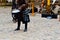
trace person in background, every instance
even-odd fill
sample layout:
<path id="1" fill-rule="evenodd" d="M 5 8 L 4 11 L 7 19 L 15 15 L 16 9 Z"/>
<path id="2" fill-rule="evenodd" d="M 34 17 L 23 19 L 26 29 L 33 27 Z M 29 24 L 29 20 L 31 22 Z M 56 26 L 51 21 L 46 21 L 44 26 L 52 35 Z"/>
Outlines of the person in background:
<path id="1" fill-rule="evenodd" d="M 14 9 L 18 9 L 18 7 L 17 0 L 12 0 L 12 12 Z M 12 13 L 12 18 L 13 18 L 12 20 L 15 24 L 17 21 L 17 15 L 19 14 Z"/>
<path id="2" fill-rule="evenodd" d="M 58 12 L 60 8 L 59 4 L 58 3 L 55 3 L 54 7 L 55 6 L 52 11 L 53 14 L 58 14 Z"/>
<path id="3" fill-rule="evenodd" d="M 60 6 L 57 4 L 56 3 L 54 10 L 51 11 L 55 14 L 59 14 L 58 13 Z"/>

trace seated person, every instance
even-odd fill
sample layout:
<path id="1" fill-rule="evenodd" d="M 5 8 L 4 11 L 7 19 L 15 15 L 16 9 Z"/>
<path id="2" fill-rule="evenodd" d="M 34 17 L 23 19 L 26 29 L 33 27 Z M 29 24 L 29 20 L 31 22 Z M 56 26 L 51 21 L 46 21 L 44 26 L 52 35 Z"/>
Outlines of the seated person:
<path id="1" fill-rule="evenodd" d="M 58 13 L 60 6 L 57 4 L 56 4 L 54 9 L 52 11 L 53 14 L 58 14 Z"/>

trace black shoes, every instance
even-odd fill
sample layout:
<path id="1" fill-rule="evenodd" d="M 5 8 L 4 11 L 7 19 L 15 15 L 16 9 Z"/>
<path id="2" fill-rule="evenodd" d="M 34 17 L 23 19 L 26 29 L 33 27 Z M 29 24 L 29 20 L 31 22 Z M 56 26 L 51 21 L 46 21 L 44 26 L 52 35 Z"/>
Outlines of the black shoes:
<path id="1" fill-rule="evenodd" d="M 18 28 L 16 29 L 14 30 L 16 31 L 21 30 Z"/>
<path id="2" fill-rule="evenodd" d="M 13 31 L 19 31 L 21 29 L 19 28 L 18 28 Z M 27 29 L 24 29 L 24 32 L 27 32 Z"/>
<path id="3" fill-rule="evenodd" d="M 25 29 L 24 32 L 27 32 L 27 29 Z"/>

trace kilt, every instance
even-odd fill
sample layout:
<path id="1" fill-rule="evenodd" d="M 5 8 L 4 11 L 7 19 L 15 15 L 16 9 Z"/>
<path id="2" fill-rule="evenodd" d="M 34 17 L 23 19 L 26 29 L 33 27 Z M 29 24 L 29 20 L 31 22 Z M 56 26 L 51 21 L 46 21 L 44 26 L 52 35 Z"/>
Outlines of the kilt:
<path id="1" fill-rule="evenodd" d="M 31 10 L 27 9 L 26 10 L 18 12 L 19 13 L 11 13 L 15 15 L 13 16 L 14 18 L 19 20 L 23 22 L 24 23 L 28 22 L 26 23 L 30 22 L 30 19 L 28 14 L 30 11 Z"/>
<path id="2" fill-rule="evenodd" d="M 30 22 L 30 19 L 28 13 L 31 11 L 29 9 L 25 9 L 25 11 L 23 11 L 23 22 Z"/>
<path id="3" fill-rule="evenodd" d="M 23 23 L 30 22 L 30 20 L 29 15 L 24 15 L 23 18 Z"/>
<path id="4" fill-rule="evenodd" d="M 27 23 L 31 21 L 30 20 L 29 15 L 26 15 L 22 13 L 24 12 L 20 12 L 18 15 L 18 19 L 19 17 L 18 21 L 20 18 L 20 20 L 23 24 L 27 22 Z"/>

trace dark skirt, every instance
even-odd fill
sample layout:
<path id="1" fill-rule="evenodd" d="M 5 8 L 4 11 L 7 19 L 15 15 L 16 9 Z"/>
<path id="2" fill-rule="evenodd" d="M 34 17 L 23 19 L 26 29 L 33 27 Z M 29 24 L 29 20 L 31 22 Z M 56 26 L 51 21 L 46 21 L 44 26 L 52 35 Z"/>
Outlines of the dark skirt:
<path id="1" fill-rule="evenodd" d="M 24 23 L 28 22 L 26 23 L 30 22 L 30 19 L 28 14 L 29 12 L 29 10 L 24 10 L 26 11 L 21 11 L 18 13 L 12 13 L 14 16 L 13 17 L 18 20 L 22 21 Z"/>
<path id="2" fill-rule="evenodd" d="M 22 12 L 18 14 L 18 18 L 20 18 L 20 21 L 24 22 L 22 23 L 26 23 L 30 22 L 30 20 L 29 15 L 22 14 L 24 13 Z"/>

